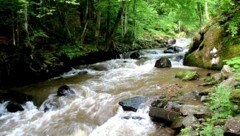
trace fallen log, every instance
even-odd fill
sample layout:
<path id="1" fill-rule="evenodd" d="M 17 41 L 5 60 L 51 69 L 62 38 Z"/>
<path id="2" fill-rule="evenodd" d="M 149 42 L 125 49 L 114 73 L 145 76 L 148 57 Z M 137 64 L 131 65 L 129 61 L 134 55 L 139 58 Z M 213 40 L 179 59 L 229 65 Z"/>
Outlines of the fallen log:
<path id="1" fill-rule="evenodd" d="M 149 115 L 152 119 L 153 120 L 163 120 L 171 122 L 173 122 L 177 119 L 183 116 L 182 115 L 180 112 L 178 112 L 170 110 L 162 109 L 164 108 L 151 107 L 150 110 Z"/>

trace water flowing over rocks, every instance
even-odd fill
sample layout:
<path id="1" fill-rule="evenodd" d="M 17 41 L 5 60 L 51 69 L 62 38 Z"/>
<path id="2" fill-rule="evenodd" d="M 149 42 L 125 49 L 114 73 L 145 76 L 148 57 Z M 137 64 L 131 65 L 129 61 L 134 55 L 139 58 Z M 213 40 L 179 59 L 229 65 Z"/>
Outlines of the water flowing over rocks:
<path id="1" fill-rule="evenodd" d="M 18 92 L 17 92 L 11 91 L 13 92 L 1 93 L 0 94 L 0 103 L 4 104 L 5 102 L 5 106 L 8 112 L 14 112 L 23 111 L 24 109 L 22 105 L 26 104 L 27 101 L 31 101 L 32 99 L 32 97 L 28 95 Z"/>
<path id="2" fill-rule="evenodd" d="M 198 80 L 191 82 L 184 82 L 174 77 L 177 72 L 181 70 L 194 70 L 198 71 L 200 75 L 205 75 L 208 71 L 201 69 L 182 66 L 182 58 L 183 58 L 187 40 L 181 39 L 177 39 L 174 45 L 184 47 L 184 51 L 172 54 L 164 54 L 162 49 L 152 49 L 140 51 L 140 60 L 126 58 L 116 59 L 97 63 L 93 65 L 87 65 L 75 67 L 70 71 L 65 73 L 59 78 L 55 78 L 45 82 L 25 87 L 19 89 L 19 91 L 25 90 L 29 94 L 33 94 L 35 100 L 40 106 L 39 108 L 28 102 L 22 106 L 25 111 L 14 113 L 5 112 L 4 104 L 0 104 L 0 109 L 1 115 L 0 119 L 3 123 L 0 127 L 1 135 L 17 135 L 21 136 L 30 135 L 47 135 L 51 136 L 58 135 L 67 135 L 74 134 L 94 136 L 121 136 L 124 134 L 135 136 L 164 135 L 177 135 L 180 128 L 184 127 L 184 124 L 188 124 L 193 121 L 190 117 L 185 118 L 180 111 L 182 106 L 197 103 L 199 99 L 194 93 L 190 95 L 184 93 L 200 89 L 201 90 L 205 87 L 196 85 L 202 81 Z M 157 59 L 165 57 L 168 57 L 171 62 L 173 68 L 155 69 L 154 65 Z M 164 121 L 158 122 L 153 121 L 149 115 L 150 113 L 153 114 L 153 109 L 159 110 L 164 113 L 159 115 L 165 115 Z M 151 102 L 157 97 L 160 103 L 151 106 Z M 87 74 L 77 74 L 82 71 L 87 71 Z M 196 122 L 200 120 L 198 116 L 192 115 L 198 118 Z M 129 98 L 128 104 L 124 101 Z M 179 43 L 186 43 L 180 46 Z M 176 124 L 174 128 L 171 124 Z M 177 60 L 174 58 L 180 56 Z M 124 105 L 127 110 L 124 110 Z"/>
<path id="3" fill-rule="evenodd" d="M 26 103 L 27 101 L 31 101 L 32 99 L 32 97 L 28 95 L 18 92 L 11 91 L 11 92 L 4 93 L 0 93 L 0 102 L 11 101 L 13 101 L 17 103 L 22 104 Z"/>
<path id="4" fill-rule="evenodd" d="M 178 53 L 183 51 L 185 50 L 181 47 L 177 46 L 170 46 L 172 47 L 168 47 L 165 51 L 164 49 L 164 53 Z"/>
<path id="5" fill-rule="evenodd" d="M 50 95 L 50 97 L 42 103 L 39 109 L 44 112 L 57 110 L 61 108 L 65 105 L 65 102 L 68 98 L 75 97 L 75 92 L 73 88 L 67 85 L 64 85 L 59 87 L 57 93 L 55 94 Z"/>

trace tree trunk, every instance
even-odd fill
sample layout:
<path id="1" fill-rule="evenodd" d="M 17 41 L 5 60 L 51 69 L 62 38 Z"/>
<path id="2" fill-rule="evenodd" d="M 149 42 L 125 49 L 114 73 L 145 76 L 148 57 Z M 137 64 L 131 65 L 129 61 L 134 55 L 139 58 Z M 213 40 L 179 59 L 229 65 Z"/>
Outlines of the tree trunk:
<path id="1" fill-rule="evenodd" d="M 121 17 L 123 13 L 123 9 L 124 9 L 126 5 L 126 1 L 122 1 L 122 6 L 119 8 L 117 16 L 115 20 L 114 25 L 110 32 L 108 37 L 107 38 L 107 50 L 109 50 L 113 44 L 113 37 L 116 32 L 119 25 L 121 21 Z"/>
<path id="2" fill-rule="evenodd" d="M 12 43 L 15 47 L 16 43 L 15 27 L 15 16 L 13 10 L 12 12 Z"/>
<path id="3" fill-rule="evenodd" d="M 24 6 L 24 14 L 23 12 L 24 16 L 24 20 L 23 24 L 25 33 L 25 46 L 27 50 L 27 52 L 28 54 L 26 55 L 31 55 L 32 54 L 33 48 L 31 44 L 30 37 L 29 37 L 28 22 L 28 3 L 25 3 Z"/>
<path id="4" fill-rule="evenodd" d="M 96 24 L 95 37 L 95 41 L 96 45 L 98 45 L 100 33 L 101 23 L 101 10 L 100 6 L 101 0 L 96 1 L 98 2 L 97 12 L 96 19 Z"/>
<path id="5" fill-rule="evenodd" d="M 208 21 L 210 19 L 208 11 L 208 4 L 209 3 L 205 2 L 205 12 L 206 20 Z"/>
<path id="6" fill-rule="evenodd" d="M 137 0 L 134 0 L 133 9 L 134 18 L 133 21 L 133 45 L 135 43 L 136 35 L 136 18 L 137 14 L 136 10 L 137 6 Z"/>
<path id="7" fill-rule="evenodd" d="M 110 4 L 110 0 L 107 0 L 107 5 L 108 3 L 107 8 L 107 18 L 106 22 L 107 22 L 106 30 L 105 39 L 106 45 L 107 45 L 109 34 L 110 36 L 110 15 L 111 9 Z"/>
<path id="8" fill-rule="evenodd" d="M 203 6 L 199 1 L 197 4 L 198 13 L 199 19 L 199 26 L 201 27 L 204 22 L 204 10 Z"/>
<path id="9" fill-rule="evenodd" d="M 71 37 L 71 33 L 68 27 L 65 15 L 64 14 L 61 10 L 57 1 L 55 1 L 55 4 L 59 18 L 59 22 L 60 21 L 62 25 L 64 30 L 66 30 L 67 34 L 66 36 L 68 37 L 65 39 L 70 39 Z"/>

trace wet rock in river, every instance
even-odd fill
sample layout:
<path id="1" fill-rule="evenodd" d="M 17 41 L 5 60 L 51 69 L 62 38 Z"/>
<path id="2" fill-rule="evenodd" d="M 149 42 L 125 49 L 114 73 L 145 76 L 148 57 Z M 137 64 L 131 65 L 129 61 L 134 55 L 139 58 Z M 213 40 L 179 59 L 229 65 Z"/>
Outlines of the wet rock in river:
<path id="1" fill-rule="evenodd" d="M 70 87 L 66 85 L 64 85 L 60 87 L 57 92 L 57 96 L 67 96 L 75 94 L 74 90 Z"/>
<path id="2" fill-rule="evenodd" d="M 101 65 L 90 65 L 88 68 L 98 71 L 107 71 L 107 68 L 105 66 Z"/>
<path id="3" fill-rule="evenodd" d="M 156 61 L 155 66 L 157 68 L 168 68 L 172 66 L 171 63 L 170 59 L 165 57 L 164 57 L 160 58 L 160 59 Z"/>
<path id="4" fill-rule="evenodd" d="M 81 71 L 76 74 L 80 75 L 83 75 L 88 74 L 88 71 Z"/>
<path id="5" fill-rule="evenodd" d="M 137 96 L 135 97 L 123 100 L 119 102 L 119 105 L 121 105 L 124 111 L 132 111 L 136 112 L 141 104 L 145 103 L 146 101 L 146 97 L 141 96 Z"/>
<path id="6" fill-rule="evenodd" d="M 184 80 L 182 81 L 186 81 L 195 80 L 199 78 L 199 74 L 195 71 L 181 71 L 176 73 L 175 78 L 178 78 Z"/>
<path id="7" fill-rule="evenodd" d="M 140 120 L 145 119 L 143 117 L 137 116 L 125 116 L 121 118 L 125 119 L 129 119 Z"/>
<path id="8" fill-rule="evenodd" d="M 139 59 L 140 57 L 140 53 L 137 51 L 132 53 L 131 52 L 130 57 L 132 59 Z"/>
<path id="9" fill-rule="evenodd" d="M 162 52 L 166 53 L 175 53 L 174 49 L 170 47 L 168 48 Z"/>
<path id="10" fill-rule="evenodd" d="M 225 131 L 224 135 L 234 136 L 234 135 L 238 136 L 237 135 L 239 136 L 240 134 L 240 117 L 234 117 L 236 118 L 232 118 L 228 119 L 224 127 Z"/>
<path id="11" fill-rule="evenodd" d="M 8 101 L 6 108 L 8 112 L 14 112 L 23 111 L 24 110 L 22 106 L 19 104 L 15 102 L 11 101 L 9 103 Z"/>
<path id="12" fill-rule="evenodd" d="M 21 104 L 23 104 L 27 102 L 27 101 L 31 101 L 32 99 L 32 97 L 23 93 L 17 92 L 11 91 L 13 92 L 1 93 L 0 94 L 0 102 L 11 101 Z"/>
<path id="13" fill-rule="evenodd" d="M 169 39 L 167 42 L 168 45 L 172 45 L 176 43 L 176 39 Z"/>
<path id="14" fill-rule="evenodd" d="M 53 98 L 52 98 L 45 101 L 43 103 L 40 107 L 40 110 L 45 111 L 43 112 L 56 110 L 60 107 L 60 104 L 57 97 Z"/>
<path id="15" fill-rule="evenodd" d="M 164 49 L 164 53 L 175 53 L 182 52 L 184 49 L 182 47 L 176 46 L 170 46 L 172 47 L 168 47 L 165 51 Z"/>
<path id="16" fill-rule="evenodd" d="M 178 46 L 175 46 L 173 47 L 175 52 L 177 53 L 178 52 L 182 52 L 184 49 L 183 48 Z"/>
<path id="17" fill-rule="evenodd" d="M 184 57 L 185 56 L 180 56 L 182 55 L 174 57 L 173 56 L 172 60 L 178 62 L 182 61 Z"/>

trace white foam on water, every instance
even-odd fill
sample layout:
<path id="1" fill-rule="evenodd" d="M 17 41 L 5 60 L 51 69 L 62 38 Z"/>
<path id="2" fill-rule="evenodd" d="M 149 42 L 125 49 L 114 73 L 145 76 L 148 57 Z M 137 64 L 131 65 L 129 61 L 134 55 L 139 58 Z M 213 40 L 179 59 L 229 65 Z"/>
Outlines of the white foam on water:
<path id="1" fill-rule="evenodd" d="M 106 121 L 103 125 L 99 126 L 91 132 L 89 136 L 133 136 L 147 136 L 155 131 L 155 126 L 151 120 L 148 114 L 149 113 L 144 110 L 140 110 L 137 112 L 126 112 L 121 109 L 120 108 L 118 112 L 114 117 L 110 118 L 107 122 Z"/>

